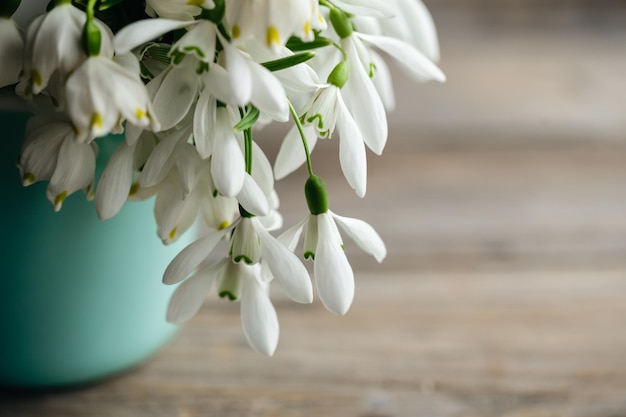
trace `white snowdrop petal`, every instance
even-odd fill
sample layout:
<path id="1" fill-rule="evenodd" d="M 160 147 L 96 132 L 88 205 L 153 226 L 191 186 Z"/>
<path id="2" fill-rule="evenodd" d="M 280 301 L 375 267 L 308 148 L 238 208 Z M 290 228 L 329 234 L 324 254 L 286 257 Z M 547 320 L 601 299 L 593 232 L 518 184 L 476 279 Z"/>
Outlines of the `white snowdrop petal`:
<path id="1" fill-rule="evenodd" d="M 0 17 L 0 61 L 2 64 L 0 67 L 0 88 L 17 83 L 22 66 L 25 45 L 19 30 L 14 20 Z"/>
<path id="2" fill-rule="evenodd" d="M 391 72 L 385 61 L 377 54 L 372 51 L 369 52 L 376 67 L 372 80 L 380 96 L 386 110 L 389 112 L 394 110 L 396 106 L 395 97 L 393 89 Z"/>
<path id="3" fill-rule="evenodd" d="M 269 213 L 270 209 L 268 201 L 263 191 L 256 182 L 249 174 L 245 173 L 244 178 L 244 182 L 241 190 L 237 196 L 239 202 L 245 210 L 252 214 L 259 216 L 264 216 Z"/>
<path id="4" fill-rule="evenodd" d="M 213 131 L 216 121 L 216 111 L 217 101 L 211 94 L 209 89 L 205 89 L 198 99 L 194 114 L 193 123 L 193 129 L 194 139 L 197 151 L 201 158 L 206 159 L 212 154 L 213 148 L 213 142 L 214 136 Z"/>
<path id="5" fill-rule="evenodd" d="M 272 356 L 277 346 L 279 335 L 279 325 L 276 312 L 263 285 L 253 277 L 245 277 L 242 283 L 241 314 L 242 328 L 247 341 L 251 347 L 258 352 L 268 356 Z"/>
<path id="6" fill-rule="evenodd" d="M 216 27 L 212 22 L 204 20 L 199 20 L 195 25 L 172 46 L 172 50 L 176 50 L 186 54 L 193 54 L 197 59 L 207 63 L 212 63 L 214 58 L 215 52 Z"/>
<path id="7" fill-rule="evenodd" d="M 183 191 L 185 197 L 195 188 L 199 180 L 201 171 L 206 164 L 199 156 L 194 146 L 188 143 L 183 143 L 179 152 L 177 152 L 176 165 Z"/>
<path id="8" fill-rule="evenodd" d="M 347 181 L 359 197 L 364 197 L 366 192 L 367 172 L 367 163 L 365 146 L 363 140 L 360 129 L 348 111 L 344 102 L 339 94 L 337 102 L 338 126 L 340 137 L 339 153 L 341 169 Z"/>
<path id="9" fill-rule="evenodd" d="M 410 36 L 394 36 L 394 37 L 408 41 L 435 63 L 440 60 L 440 51 L 438 37 L 433 19 L 427 8 L 421 0 L 396 0 L 398 12 L 396 17 L 387 21 L 381 21 L 381 25 L 390 30 L 393 37 L 393 28 L 397 26 L 406 26 Z M 403 16 L 406 21 L 405 25 L 398 25 L 399 16 Z"/>
<path id="10" fill-rule="evenodd" d="M 29 185 L 37 181 L 48 180 L 53 176 L 57 163 L 59 150 L 65 139 L 73 136 L 71 124 L 66 123 L 56 122 L 39 125 L 27 132 L 21 153 L 20 158 L 19 166 L 22 173 L 24 185 Z"/>
<path id="11" fill-rule="evenodd" d="M 343 10 L 349 13 L 362 16 L 370 16 L 380 18 L 387 18 L 393 16 L 389 9 L 388 5 L 384 2 L 379 0 L 337 0 L 333 2 Z"/>
<path id="12" fill-rule="evenodd" d="M 289 108 L 286 94 L 283 87 L 277 78 L 267 69 L 259 64 L 249 61 L 248 63 L 250 67 L 251 75 L 254 80 L 252 87 L 251 102 L 262 112 L 274 120 L 281 122 L 286 122 L 289 117 Z"/>
<path id="13" fill-rule="evenodd" d="M 288 297 L 297 302 L 304 303 L 311 303 L 313 298 L 312 287 L 309 275 L 306 269 L 297 256 L 275 238 L 268 233 L 258 219 L 252 218 L 253 224 L 258 235 L 261 240 L 263 248 L 263 256 L 275 278 Z"/>
<path id="14" fill-rule="evenodd" d="M 237 48 L 226 41 L 220 36 L 220 39 L 224 47 L 226 63 L 226 70 L 230 73 L 229 82 L 230 80 L 229 88 L 236 105 L 241 106 L 249 103 L 253 92 L 253 86 L 251 69 L 246 59 Z"/>
<path id="15" fill-rule="evenodd" d="M 65 198 L 78 190 L 86 188 L 92 184 L 94 180 L 95 166 L 95 154 L 93 148 L 88 144 L 78 143 L 72 138 L 68 136 L 63 142 L 60 148 L 56 167 L 46 191 L 46 195 L 55 208 L 55 211 L 59 211 Z"/>
<path id="16" fill-rule="evenodd" d="M 289 250 L 294 251 L 296 248 L 304 227 L 310 217 L 308 216 L 296 224 L 282 233 L 277 237 L 278 241 L 285 245 Z"/>
<path id="17" fill-rule="evenodd" d="M 217 122 L 215 130 L 215 138 L 213 156 L 211 160 L 211 173 L 215 187 L 223 195 L 229 197 L 235 197 L 240 192 L 244 182 L 245 166 L 245 160 L 236 138 L 230 122 L 230 117 L 226 109 L 220 108 L 218 111 Z"/>
<path id="18" fill-rule="evenodd" d="M 371 255 L 379 262 L 382 262 L 386 255 L 387 251 L 384 243 L 382 239 L 378 234 L 373 227 L 364 221 L 358 219 L 340 216 L 334 213 L 331 213 L 337 224 L 362 250 Z"/>
<path id="19" fill-rule="evenodd" d="M 343 315 L 348 311 L 353 301 L 355 288 L 353 272 L 342 247 L 341 242 L 337 237 L 336 226 L 328 213 L 317 215 L 318 225 L 318 243 L 315 254 L 314 269 L 315 282 L 318 294 L 324 306 L 334 314 Z"/>
<path id="20" fill-rule="evenodd" d="M 197 95 L 198 83 L 198 78 L 191 59 L 186 59 L 189 63 L 172 68 L 167 74 L 163 80 L 161 85 L 153 99 L 153 109 L 161 125 L 162 130 L 170 129 L 180 122 L 188 113 Z"/>
<path id="21" fill-rule="evenodd" d="M 117 54 L 121 54 L 129 52 L 134 48 L 174 30 L 186 27 L 194 22 L 157 18 L 155 19 L 148 19 L 137 21 L 126 26 L 117 33 L 114 40 L 114 48 Z"/>
<path id="22" fill-rule="evenodd" d="M 152 151 L 139 177 L 139 184 L 143 187 L 149 187 L 157 184 L 163 180 L 169 172 L 176 160 L 173 157 L 176 148 L 184 145 L 184 140 L 189 134 L 189 129 L 181 129 L 180 131 L 174 132 L 161 140 Z"/>
<path id="23" fill-rule="evenodd" d="M 117 214 L 127 200 L 130 189 L 132 185 L 133 175 L 133 167 L 135 146 L 129 146 L 126 142 L 122 142 L 110 159 L 104 171 L 99 180 L 95 198 L 97 215 L 102 221 L 111 218 Z"/>
<path id="24" fill-rule="evenodd" d="M 397 63 L 403 67 L 408 73 L 413 75 L 420 80 L 424 79 L 445 82 L 446 77 L 436 64 L 435 64 L 423 54 L 406 42 L 391 37 L 362 34 L 357 34 L 358 37 L 382 50 L 395 59 Z"/>
<path id="25" fill-rule="evenodd" d="M 296 170 L 306 162 L 306 156 L 300 134 L 295 123 L 285 137 L 278 152 L 274 166 L 274 174 L 276 179 L 279 180 L 284 178 Z M 318 139 L 315 129 L 313 125 L 308 125 L 303 128 L 307 141 L 308 146 L 310 153 L 314 149 Z"/>
<path id="26" fill-rule="evenodd" d="M 387 140 L 388 128 L 385 110 L 382 102 L 372 82 L 362 66 L 359 59 L 353 39 L 349 39 L 342 42 L 348 55 L 349 63 L 349 78 L 347 83 L 343 90 L 348 107 L 363 135 L 363 138 L 366 144 L 376 155 L 381 155 Z"/>
<path id="27" fill-rule="evenodd" d="M 164 284 L 176 284 L 184 279 L 194 270 L 198 267 L 202 261 L 206 259 L 217 245 L 234 227 L 236 223 L 226 228 L 208 235 L 192 243 L 183 249 L 171 262 L 168 266 L 164 274 L 163 281 Z"/>
<path id="28" fill-rule="evenodd" d="M 261 189 L 266 196 L 270 196 L 274 190 L 274 180 L 271 163 L 269 161 L 262 148 L 254 141 L 252 143 L 252 176 Z"/>
<path id="29" fill-rule="evenodd" d="M 171 323 L 182 323 L 193 317 L 198 311 L 205 300 L 215 280 L 216 272 L 217 267 L 224 266 L 219 263 L 209 268 L 199 271 L 183 282 L 174 292 L 169 302 L 166 317 L 167 321 Z"/>

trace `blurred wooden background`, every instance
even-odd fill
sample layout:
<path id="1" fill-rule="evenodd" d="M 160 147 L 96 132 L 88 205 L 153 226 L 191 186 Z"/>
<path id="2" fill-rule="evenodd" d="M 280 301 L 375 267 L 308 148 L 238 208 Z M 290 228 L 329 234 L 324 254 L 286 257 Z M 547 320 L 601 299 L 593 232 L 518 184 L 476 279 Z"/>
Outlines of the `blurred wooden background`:
<path id="1" fill-rule="evenodd" d="M 379 266 L 348 243 L 345 247 L 357 274 L 357 297 L 347 317 L 337 318 L 323 310 L 318 300 L 313 306 L 294 305 L 277 292 L 275 302 L 281 324 L 281 340 L 274 359 L 263 358 L 248 349 L 240 329 L 238 307 L 212 298 L 166 349 L 140 369 L 93 387 L 54 393 L 0 393 L 0 417 L 276 416 L 375 417 L 501 416 L 512 417 L 626 417 L 626 186 L 626 1 L 441 0 L 428 2 L 441 33 L 442 66 L 450 81 L 444 85 L 411 86 L 398 74 L 398 110 L 391 115 L 391 139 L 383 157 L 369 156 L 369 189 L 364 201 L 352 196 L 337 168 L 336 143 L 325 143 L 314 154 L 315 166 L 331 187 L 331 210 L 367 220 L 376 227 L 388 244 L 389 257 Z M 286 225 L 302 217 L 305 203 L 300 199 L 303 174 L 278 183 Z M 273 132 L 266 132 L 264 140 L 271 144 Z"/>

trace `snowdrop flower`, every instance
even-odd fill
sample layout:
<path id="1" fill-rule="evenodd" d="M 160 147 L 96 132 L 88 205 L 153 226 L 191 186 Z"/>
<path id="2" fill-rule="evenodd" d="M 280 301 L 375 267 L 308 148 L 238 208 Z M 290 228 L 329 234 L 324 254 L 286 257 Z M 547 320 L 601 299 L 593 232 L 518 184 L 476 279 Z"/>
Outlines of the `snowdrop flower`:
<path id="1" fill-rule="evenodd" d="M 366 154 L 362 130 L 356 122 L 347 107 L 342 95 L 342 89 L 348 78 L 348 61 L 341 61 L 330 74 L 328 78 L 328 83 L 315 94 L 310 102 L 305 108 L 302 118 L 305 125 L 312 125 L 315 134 L 307 137 L 315 137 L 329 138 L 338 126 L 340 137 L 340 164 L 345 177 L 350 185 L 356 192 L 359 197 L 364 197 L 366 190 L 367 168 Z M 297 130 L 291 130 L 283 142 L 275 166 L 280 178 L 291 172 L 305 162 L 305 153 L 297 150 L 302 148 Z M 315 144 L 313 140 L 311 150 Z"/>
<path id="2" fill-rule="evenodd" d="M 72 125 L 65 121 L 48 121 L 41 123 L 35 119 L 30 122 L 18 165 L 25 187 L 41 180 L 49 180 L 46 195 L 56 211 L 60 210 L 65 199 L 76 191 L 82 189 L 87 193 L 88 198 L 92 198 L 97 147 L 94 143 L 90 144 L 80 143 L 76 141 Z"/>
<path id="3" fill-rule="evenodd" d="M 199 271 L 190 277 L 179 286 L 174 293 L 168 306 L 167 321 L 175 323 L 183 323 L 195 315 L 206 298 L 215 281 L 221 298 L 227 297 L 232 301 L 239 300 L 241 307 L 241 321 L 244 334 L 250 346 L 258 352 L 272 357 L 277 345 L 279 336 L 279 325 L 277 315 L 269 297 L 269 284 L 262 276 L 260 264 L 249 265 L 242 263 L 235 263 L 228 257 Z"/>
<path id="4" fill-rule="evenodd" d="M 438 37 L 433 19 L 427 8 L 421 0 L 390 0 L 387 4 L 393 14 L 390 18 L 378 20 L 381 28 L 382 35 L 402 40 L 410 44 L 433 62 L 439 62 L 440 58 L 440 51 Z"/>
<path id="5" fill-rule="evenodd" d="M 236 262 L 243 262 L 251 265 L 257 263 L 262 259 L 267 265 L 269 270 L 279 285 L 292 300 L 302 303 L 310 303 L 312 299 L 312 287 L 306 268 L 288 248 L 271 235 L 257 218 L 241 217 L 228 227 L 212 233 L 192 243 L 182 250 L 171 262 L 165 272 L 163 280 L 167 284 L 174 284 L 183 280 L 189 275 L 203 262 L 207 259 L 217 245 L 224 237 L 233 232 L 231 239 L 231 258 Z"/>
<path id="6" fill-rule="evenodd" d="M 386 248 L 381 238 L 371 226 L 362 220 L 339 216 L 328 209 L 328 195 L 324 184 L 320 177 L 310 177 L 305 187 L 309 209 L 311 214 L 302 221 L 282 234 L 279 239 L 291 248 L 295 248 L 303 229 L 305 229 L 304 250 L 305 258 L 314 260 L 314 277 L 318 294 L 325 307 L 330 311 L 339 315 L 344 315 L 351 306 L 354 295 L 354 277 L 352 269 L 345 254 L 343 243 L 338 227 L 359 247 L 367 253 L 371 255 L 380 263 L 386 255 Z"/>
<path id="7" fill-rule="evenodd" d="M 33 94 L 38 94 L 47 86 L 51 76 L 55 71 L 59 71 L 63 80 L 78 67 L 88 56 L 80 44 L 84 26 L 87 20 L 85 13 L 68 2 L 62 2 L 47 13 L 33 21 L 27 33 L 26 48 L 27 53 L 25 57 L 26 61 L 25 67 L 29 69 L 29 73 L 23 75 L 28 79 Z M 107 26 L 96 20 L 95 23 L 102 35 L 101 40 L 101 54 L 108 56 L 113 56 L 112 39 L 111 31 Z"/>
<path id="8" fill-rule="evenodd" d="M 0 16 L 0 62 L 2 62 L 2 66 L 0 66 L 0 88 L 17 83 L 22 67 L 24 44 L 20 31 L 14 20 L 9 17 L 4 16 Z"/>
<path id="9" fill-rule="evenodd" d="M 68 111 L 77 132 L 78 141 L 89 141 L 96 137 L 103 136 L 111 132 L 120 134 L 122 130 L 121 123 L 125 120 L 140 127 L 157 131 L 161 127 L 153 112 L 151 103 L 146 89 L 138 75 L 131 72 L 117 63 L 109 57 L 104 55 L 98 55 L 87 58 L 68 78 L 65 89 Z M 111 84 L 116 87 L 111 90 Z"/>
<path id="10" fill-rule="evenodd" d="M 326 23 L 320 13 L 318 0 L 289 0 L 285 1 L 271 0 L 231 0 L 226 3 L 226 17 L 229 24 L 232 37 L 236 43 L 244 42 L 250 39 L 263 40 L 267 47 L 277 48 L 285 44 L 289 37 L 294 35 L 305 41 L 311 41 L 314 37 L 314 30 L 326 30 Z"/>
<path id="11" fill-rule="evenodd" d="M 349 72 L 344 90 L 346 104 L 356 123 L 361 129 L 364 141 L 371 150 L 379 156 L 382 152 L 387 140 L 388 129 L 384 105 L 370 77 L 370 72 L 373 62 L 369 56 L 366 44 L 374 46 L 383 50 L 421 79 L 434 79 L 440 81 L 445 81 L 445 76 L 434 63 L 406 42 L 393 38 L 383 36 L 367 35 L 355 31 L 352 23 L 346 14 L 337 8 L 333 8 L 330 13 L 331 21 L 336 32 L 339 37 L 348 62 L 348 68 Z"/>

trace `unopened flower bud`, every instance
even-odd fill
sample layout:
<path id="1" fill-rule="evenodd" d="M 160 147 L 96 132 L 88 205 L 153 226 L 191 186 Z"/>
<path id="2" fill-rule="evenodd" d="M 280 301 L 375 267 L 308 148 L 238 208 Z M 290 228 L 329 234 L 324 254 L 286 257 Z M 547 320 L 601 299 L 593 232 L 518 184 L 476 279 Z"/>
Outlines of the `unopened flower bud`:
<path id="1" fill-rule="evenodd" d="M 333 27 L 340 38 L 344 39 L 352 35 L 354 29 L 352 23 L 350 19 L 346 13 L 336 8 L 332 8 L 330 12 L 330 19 Z"/>
<path id="2" fill-rule="evenodd" d="M 344 86 L 347 81 L 348 77 L 348 62 L 345 60 L 337 64 L 330 74 L 327 79 L 327 83 L 335 86 L 340 89 Z"/>
<path id="3" fill-rule="evenodd" d="M 305 184 L 305 195 L 310 214 L 317 215 L 328 212 L 329 203 L 327 187 L 321 177 L 315 176 L 310 176 Z"/>

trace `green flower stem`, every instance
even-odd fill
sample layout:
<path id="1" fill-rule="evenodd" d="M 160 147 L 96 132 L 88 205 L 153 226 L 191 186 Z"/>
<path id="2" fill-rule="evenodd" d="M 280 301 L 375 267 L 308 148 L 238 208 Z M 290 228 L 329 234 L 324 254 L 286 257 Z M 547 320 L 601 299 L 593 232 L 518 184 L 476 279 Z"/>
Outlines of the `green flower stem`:
<path id="1" fill-rule="evenodd" d="M 86 7 L 87 20 L 90 21 L 94 19 L 95 14 L 95 10 L 96 4 L 98 0 L 89 0 Z"/>
<path id="2" fill-rule="evenodd" d="M 319 4 L 327 7 L 332 10 L 333 9 L 336 7 L 328 1 L 326 0 L 319 0 Z"/>
<path id="3" fill-rule="evenodd" d="M 252 144 L 253 146 L 252 139 L 252 127 L 248 127 L 248 128 L 244 130 L 244 135 L 245 157 L 245 164 L 246 172 L 251 175 L 252 169 Z M 242 120 L 245 118 L 246 114 L 245 110 L 240 107 L 239 110 Z"/>
<path id="4" fill-rule="evenodd" d="M 288 100 L 289 107 L 290 111 L 298 130 L 301 137 L 306 157 L 307 166 L 308 172 L 310 177 L 314 177 L 310 155 L 310 153 L 305 133 L 304 132 L 302 124 L 291 102 Z"/>

